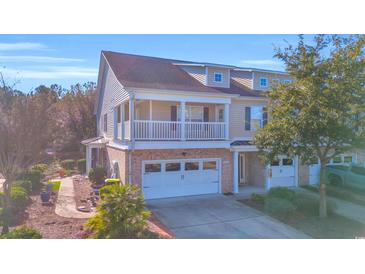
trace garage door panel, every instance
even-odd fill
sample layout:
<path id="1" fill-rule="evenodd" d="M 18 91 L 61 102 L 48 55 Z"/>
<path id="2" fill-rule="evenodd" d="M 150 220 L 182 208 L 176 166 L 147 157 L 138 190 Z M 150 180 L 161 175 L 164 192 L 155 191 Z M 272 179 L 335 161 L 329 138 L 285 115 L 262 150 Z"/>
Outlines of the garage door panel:
<path id="1" fill-rule="evenodd" d="M 164 162 L 160 162 L 162 167 L 161 172 L 153 172 L 151 173 L 145 172 L 142 177 L 143 192 L 146 199 L 151 199 L 203 194 L 214 193 L 218 193 L 219 189 L 219 174 L 220 174 L 218 165 L 219 161 L 215 159 L 205 160 L 207 159 L 182 160 L 176 159 L 178 160 L 171 160 Z M 176 163 L 181 163 L 179 168 Z M 172 162 L 176 164 L 168 164 Z M 149 166 L 150 170 L 153 166 Z M 167 171 L 169 170 L 177 170 L 175 171 Z M 143 170 L 146 170 L 145 165 Z M 204 162 L 209 161 L 208 164 Z"/>

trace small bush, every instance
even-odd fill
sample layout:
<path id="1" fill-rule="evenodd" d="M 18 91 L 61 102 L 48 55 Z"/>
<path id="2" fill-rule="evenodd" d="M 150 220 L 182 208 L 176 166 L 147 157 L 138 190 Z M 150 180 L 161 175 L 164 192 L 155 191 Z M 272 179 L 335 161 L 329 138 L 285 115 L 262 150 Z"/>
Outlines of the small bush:
<path id="1" fill-rule="evenodd" d="M 255 202 L 263 204 L 265 201 L 265 196 L 261 194 L 256 193 L 252 193 L 251 196 L 251 200 Z"/>
<path id="2" fill-rule="evenodd" d="M 34 170 L 37 170 L 43 173 L 48 169 L 48 165 L 46 164 L 37 164 L 31 167 L 33 168 L 30 169 Z"/>
<path id="3" fill-rule="evenodd" d="M 77 167 L 78 171 L 82 174 L 85 174 L 86 172 L 86 159 L 81 159 L 77 160 Z"/>
<path id="4" fill-rule="evenodd" d="M 105 179 L 105 185 L 119 185 L 120 183 L 120 179 L 112 178 L 107 178 L 109 179 Z"/>
<path id="5" fill-rule="evenodd" d="M 17 186 L 22 188 L 26 190 L 27 194 L 30 194 L 32 191 L 32 182 L 29 180 L 16 180 L 18 181 L 14 181 L 12 185 L 15 186 Z"/>
<path id="6" fill-rule="evenodd" d="M 90 169 L 88 176 L 91 182 L 101 184 L 103 184 L 106 176 L 106 172 L 104 168 L 102 167 L 97 167 L 94 169 Z"/>
<path id="7" fill-rule="evenodd" d="M 26 190 L 24 188 L 17 186 L 13 186 L 11 189 L 11 202 L 12 208 L 16 214 L 21 212 L 24 211 L 27 206 L 29 201 L 29 197 Z"/>
<path id="8" fill-rule="evenodd" d="M 8 233 L 4 234 L 0 236 L 0 239 L 42 239 L 42 235 L 37 230 L 30 228 L 23 226 L 25 227 L 18 228 Z"/>
<path id="9" fill-rule="evenodd" d="M 312 215 L 318 215 L 319 209 L 319 197 L 304 193 L 298 193 L 296 197 L 295 203 L 299 211 Z M 333 213 L 336 208 L 336 204 L 334 202 L 327 200 L 327 210 L 329 214 Z"/>
<path id="10" fill-rule="evenodd" d="M 275 187 L 270 189 L 267 195 L 268 198 L 276 198 L 286 200 L 290 202 L 293 202 L 295 199 L 295 192 L 292 190 L 288 188 L 284 187 Z"/>
<path id="11" fill-rule="evenodd" d="M 127 184 L 122 186 L 117 185 L 107 186 L 103 188 L 105 191 L 103 199 L 97 207 L 97 212 L 95 216 L 89 219 L 86 225 L 86 229 L 91 232 L 91 237 L 104 239 L 135 238 L 146 238 L 145 232 L 147 229 L 147 219 L 150 215 L 150 212 L 145 209 L 144 199 L 140 193 L 140 191 L 136 186 Z"/>
<path id="12" fill-rule="evenodd" d="M 19 180 L 27 180 L 31 181 L 32 186 L 32 190 L 36 190 L 40 189 L 41 185 L 42 172 L 38 171 L 40 170 L 36 170 L 30 169 L 32 170 L 25 171 L 19 174 L 18 179 Z"/>
<path id="13" fill-rule="evenodd" d="M 75 160 L 69 159 L 65 160 L 64 160 L 60 162 L 61 167 L 67 170 L 71 170 L 75 168 Z"/>
<path id="14" fill-rule="evenodd" d="M 268 214 L 281 218 L 287 218 L 294 214 L 297 208 L 295 204 L 292 202 L 285 199 L 278 198 L 274 197 L 269 197 L 265 199 L 265 210 Z"/>

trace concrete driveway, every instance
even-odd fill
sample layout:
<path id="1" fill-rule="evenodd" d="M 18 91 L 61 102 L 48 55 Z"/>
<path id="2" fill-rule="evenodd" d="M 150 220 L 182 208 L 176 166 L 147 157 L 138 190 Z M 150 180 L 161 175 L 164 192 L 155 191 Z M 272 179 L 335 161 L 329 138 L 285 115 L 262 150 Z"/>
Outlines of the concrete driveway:
<path id="1" fill-rule="evenodd" d="M 240 238 L 244 239 L 255 238 L 275 238 L 279 239 L 288 238 L 309 238 L 309 236 L 264 214 L 235 200 L 233 196 L 215 195 L 200 195 L 202 196 L 181 197 L 177 198 L 161 199 L 147 201 L 147 206 L 168 229 L 175 234 L 176 238 L 195 239 L 227 239 L 231 238 L 236 239 Z"/>

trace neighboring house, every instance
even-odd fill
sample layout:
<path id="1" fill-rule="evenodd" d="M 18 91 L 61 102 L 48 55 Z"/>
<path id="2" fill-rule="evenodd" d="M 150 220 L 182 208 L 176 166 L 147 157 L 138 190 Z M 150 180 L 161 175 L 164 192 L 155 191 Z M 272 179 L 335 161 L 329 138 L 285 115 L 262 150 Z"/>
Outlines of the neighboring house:
<path id="1" fill-rule="evenodd" d="M 319 166 L 316 162 L 309 166 L 302 164 L 297 158 L 293 159 L 284 156 L 269 165 L 262 164 L 258 156 L 258 149 L 251 142 L 256 129 L 264 126 L 268 118 L 266 110 L 267 100 L 265 93 L 270 86 L 278 82 L 285 83 L 291 81 L 290 77 L 283 72 L 238 67 L 226 65 L 166 59 L 103 51 L 101 55 L 95 111 L 97 122 L 97 137 L 83 141 L 87 148 L 87 169 L 100 165 L 108 167 L 109 175 L 120 177 L 122 182 L 138 185 L 147 199 L 211 193 L 237 193 L 246 186 L 253 186 L 268 189 L 275 186 L 296 186 L 300 184 L 317 183 Z M 342 156 L 333 160 L 335 162 L 356 162 L 356 154 Z"/>

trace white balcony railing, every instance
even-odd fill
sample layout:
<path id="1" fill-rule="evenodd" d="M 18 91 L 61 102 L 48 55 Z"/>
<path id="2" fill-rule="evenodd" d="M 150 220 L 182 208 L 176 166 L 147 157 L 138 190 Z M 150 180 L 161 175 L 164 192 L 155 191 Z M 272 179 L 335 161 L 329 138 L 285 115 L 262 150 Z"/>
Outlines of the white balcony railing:
<path id="1" fill-rule="evenodd" d="M 222 122 L 186 122 L 185 125 L 180 122 L 176 121 L 164 121 L 142 120 L 134 120 L 134 139 L 137 140 L 220 140 L 225 139 L 225 129 L 226 123 Z M 125 135 L 125 139 L 129 139 L 130 136 L 129 131 L 129 121 L 124 122 Z M 185 126 L 185 136 L 182 135 L 183 130 L 183 126 Z"/>
<path id="2" fill-rule="evenodd" d="M 186 122 L 185 125 L 186 140 L 199 140 L 220 139 L 225 139 L 225 123 L 223 122 Z"/>
<path id="3" fill-rule="evenodd" d="M 124 124 L 124 139 L 130 140 L 130 121 L 125 121 Z"/>

